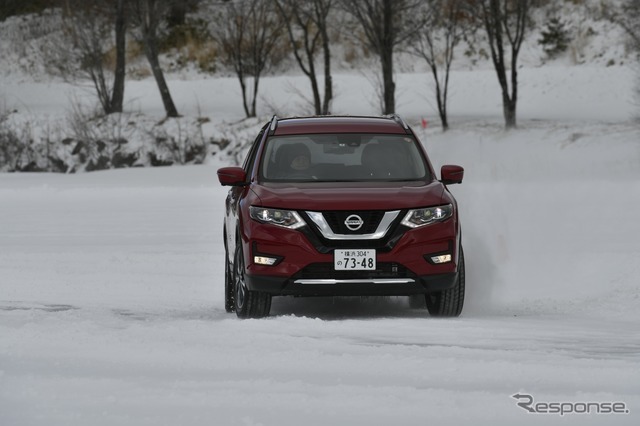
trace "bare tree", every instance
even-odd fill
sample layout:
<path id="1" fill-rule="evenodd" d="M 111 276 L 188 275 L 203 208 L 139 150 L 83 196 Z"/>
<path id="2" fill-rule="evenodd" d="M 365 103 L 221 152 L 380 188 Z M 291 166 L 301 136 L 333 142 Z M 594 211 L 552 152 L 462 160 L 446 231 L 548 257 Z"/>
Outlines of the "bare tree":
<path id="1" fill-rule="evenodd" d="M 111 102 L 111 108 L 112 112 L 123 112 L 125 77 L 126 72 L 125 68 L 126 62 L 126 33 L 125 4 L 125 0 L 116 0 L 115 27 L 115 31 L 116 63 L 115 67 L 113 88 Z"/>
<path id="2" fill-rule="evenodd" d="M 627 36 L 627 46 L 629 50 L 637 55 L 636 59 L 640 59 L 640 0 L 624 0 L 619 3 L 608 2 L 608 3 L 602 2 L 591 7 L 588 7 L 589 11 L 597 16 L 601 16 L 610 21 L 620 26 L 625 32 Z M 636 76 L 635 104 L 640 107 L 640 67 L 636 63 L 637 78 Z M 640 116 L 635 119 L 640 122 Z"/>
<path id="3" fill-rule="evenodd" d="M 72 15 L 65 20 L 65 29 L 72 36 L 73 41 L 77 48 L 79 65 L 81 72 L 90 78 L 95 88 L 100 103 L 105 113 L 108 114 L 112 112 L 111 103 L 111 91 L 105 75 L 104 60 L 105 52 L 107 48 L 105 41 L 109 39 L 111 29 L 106 19 L 94 10 L 75 10 Z M 60 46 L 64 49 L 69 49 L 69 46 Z"/>
<path id="4" fill-rule="evenodd" d="M 640 59 L 640 0 L 626 0 L 621 6 L 621 12 L 614 17 L 613 21 L 619 24 L 624 29 L 628 36 L 629 42 L 629 46 L 636 54 Z M 639 72 L 637 77 L 636 86 L 636 105 L 640 106 L 640 72 Z M 635 119 L 640 122 L 640 116 Z M 640 68 L 636 69 L 640 71 Z"/>
<path id="5" fill-rule="evenodd" d="M 295 58 L 302 71 L 310 80 L 313 96 L 313 104 L 316 114 L 321 115 L 329 114 L 333 93 L 331 70 L 331 56 L 328 31 L 328 16 L 334 0 L 310 0 L 301 2 L 297 0 L 274 0 L 285 24 Z M 324 59 L 324 98 L 321 97 L 315 63 L 318 46 L 322 48 Z"/>
<path id="6" fill-rule="evenodd" d="M 390 114 L 395 113 L 395 87 L 393 66 L 394 62 L 393 56 L 396 47 L 410 39 L 424 23 L 415 19 L 415 13 L 421 2 L 417 0 L 342 0 L 343 5 L 348 12 L 352 14 L 361 26 L 364 32 L 364 42 L 379 56 L 381 65 L 384 101 L 384 114 Z"/>
<path id="7" fill-rule="evenodd" d="M 178 117 L 179 115 L 172 98 L 159 61 L 158 30 L 172 3 L 172 0 L 128 0 L 131 8 L 131 15 L 137 30 L 136 34 L 144 46 L 144 51 L 159 89 L 167 117 Z"/>
<path id="8" fill-rule="evenodd" d="M 620 22 L 632 41 L 633 48 L 640 53 L 640 1 L 636 0 L 626 0 L 622 7 L 623 11 L 622 15 L 626 17 L 626 20 Z"/>
<path id="9" fill-rule="evenodd" d="M 222 49 L 223 61 L 234 69 L 241 86 L 244 110 L 247 117 L 255 117 L 257 97 L 261 75 L 280 59 L 277 49 L 281 40 L 281 26 L 280 17 L 269 0 L 233 0 L 222 6 L 222 13 L 218 24 L 213 31 Z M 252 91 L 248 86 L 248 78 L 253 78 Z"/>
<path id="10" fill-rule="evenodd" d="M 415 41 L 410 48 L 410 52 L 426 61 L 431 71 L 435 84 L 435 91 L 438 110 L 444 132 L 449 128 L 447 109 L 448 93 L 450 72 L 456 46 L 462 41 L 464 33 L 464 25 L 468 24 L 469 20 L 465 13 L 462 0 L 427 0 L 422 11 L 424 18 L 425 24 L 418 33 Z"/>
<path id="11" fill-rule="evenodd" d="M 516 128 L 516 111 L 518 96 L 518 73 L 517 66 L 519 53 L 526 34 L 531 7 L 535 0 L 467 0 L 467 4 L 480 20 L 485 30 L 489 44 L 492 60 L 502 92 L 503 106 L 503 112 L 506 128 Z M 510 79 L 506 76 L 510 70 Z M 508 58 L 506 49 L 510 50 Z M 510 64 L 506 63 L 510 58 Z"/>
<path id="12" fill-rule="evenodd" d="M 603 3 L 598 5 L 599 13 L 607 19 L 619 25 L 628 34 L 630 47 L 635 51 L 640 52 L 640 0 L 625 0 L 620 4 L 607 4 Z"/>
<path id="13" fill-rule="evenodd" d="M 124 8 L 125 0 L 97 0 L 88 5 L 78 0 L 74 1 L 66 0 L 61 29 L 62 38 L 52 38 L 47 42 L 43 53 L 48 62 L 54 65 L 64 78 L 74 80 L 81 78 L 89 78 L 92 82 L 104 114 L 122 112 L 125 82 L 125 68 L 126 28 Z M 108 69 L 108 53 L 115 47 L 116 56 L 114 69 Z M 113 81 L 108 81 L 113 73 Z"/>

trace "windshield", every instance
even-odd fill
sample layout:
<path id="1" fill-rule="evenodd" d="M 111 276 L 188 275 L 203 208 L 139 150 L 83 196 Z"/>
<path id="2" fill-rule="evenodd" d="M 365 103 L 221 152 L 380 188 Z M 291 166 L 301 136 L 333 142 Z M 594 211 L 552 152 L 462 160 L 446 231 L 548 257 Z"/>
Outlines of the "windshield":
<path id="1" fill-rule="evenodd" d="M 308 135 L 276 136 L 268 139 L 262 158 L 260 173 L 264 181 L 321 181 L 328 182 L 351 181 L 387 181 L 391 180 L 406 181 L 429 179 L 428 169 L 415 139 L 408 135 L 346 134 L 320 134 Z"/>

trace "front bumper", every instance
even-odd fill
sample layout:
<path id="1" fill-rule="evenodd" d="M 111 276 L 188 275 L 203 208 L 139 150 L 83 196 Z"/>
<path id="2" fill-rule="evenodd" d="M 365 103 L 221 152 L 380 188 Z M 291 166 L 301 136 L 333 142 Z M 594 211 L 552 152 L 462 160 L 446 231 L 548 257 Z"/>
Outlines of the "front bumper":
<path id="1" fill-rule="evenodd" d="M 307 278 L 286 278 L 270 276 L 252 275 L 245 275 L 246 284 L 249 290 L 264 292 L 274 295 L 305 296 L 402 296 L 442 291 L 454 287 L 457 277 L 457 273 L 449 273 L 408 278 L 319 278 L 315 279 Z"/>
<path id="2" fill-rule="evenodd" d="M 269 293 L 273 295 L 322 296 L 411 295 L 442 291 L 453 287 L 456 281 L 459 246 L 459 229 L 454 219 L 417 229 L 411 229 L 396 227 L 394 234 L 384 240 L 372 242 L 357 241 L 347 242 L 330 242 L 320 239 L 309 231 L 284 229 L 251 221 L 249 235 L 243 235 L 243 250 L 247 267 L 245 277 L 249 290 Z M 344 247 L 339 244 L 349 244 L 348 248 L 376 248 L 377 266 L 375 271 L 335 271 L 333 250 Z M 254 263 L 254 256 L 264 256 L 278 258 L 276 265 L 268 266 Z M 452 261 L 442 264 L 435 264 L 429 260 L 433 255 L 448 253 L 452 255 Z"/>

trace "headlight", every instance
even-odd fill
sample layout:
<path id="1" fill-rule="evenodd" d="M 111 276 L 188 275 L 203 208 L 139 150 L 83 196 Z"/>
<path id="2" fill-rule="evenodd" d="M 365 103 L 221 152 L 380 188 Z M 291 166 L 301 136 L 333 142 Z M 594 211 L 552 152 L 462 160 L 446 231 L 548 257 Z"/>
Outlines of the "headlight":
<path id="1" fill-rule="evenodd" d="M 305 225 L 305 223 L 297 212 L 293 211 L 258 207 L 250 206 L 250 217 L 258 222 L 271 224 L 291 229 L 296 229 Z"/>
<path id="2" fill-rule="evenodd" d="M 402 221 L 402 225 L 412 228 L 416 228 L 422 226 L 446 220 L 452 216 L 453 207 L 450 203 L 448 205 L 419 209 L 410 210 Z"/>

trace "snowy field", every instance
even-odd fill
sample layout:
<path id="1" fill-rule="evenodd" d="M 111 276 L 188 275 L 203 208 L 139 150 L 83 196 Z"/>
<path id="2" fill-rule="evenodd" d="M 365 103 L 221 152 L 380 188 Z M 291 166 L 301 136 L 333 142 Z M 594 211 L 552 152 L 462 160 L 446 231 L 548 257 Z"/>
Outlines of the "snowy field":
<path id="1" fill-rule="evenodd" d="M 442 134 L 429 102 L 426 75 L 399 75 L 399 110 L 416 128 L 437 167 L 450 162 L 466 167 L 465 182 L 451 188 L 460 203 L 466 253 L 468 294 L 461 318 L 436 320 L 423 311 L 411 310 L 404 298 L 336 299 L 275 299 L 270 319 L 242 321 L 224 312 L 222 222 L 225 189 L 218 185 L 215 172 L 220 160 L 201 166 L 122 170 L 71 175 L 0 174 L 0 426 L 55 425 L 331 425 L 586 424 L 640 424 L 640 129 L 631 119 L 639 112 L 632 100 L 633 73 L 625 67 L 582 67 L 523 69 L 518 131 L 504 132 L 495 74 L 489 71 L 454 73 L 451 107 L 452 131 Z M 182 113 L 212 117 L 212 128 L 243 117 L 234 79 L 169 81 Z M 39 116 L 59 117 L 75 88 L 61 84 L 4 83 L 0 89 L 6 104 Z M 367 79 L 356 74 L 337 76 L 336 113 L 375 114 Z M 537 401 L 582 409 L 585 403 L 625 403 L 623 414 L 532 414 L 517 405 L 513 394 L 529 394 Z M 271 104 L 287 115 L 296 112 L 291 86 L 306 87 L 303 78 L 272 78 L 263 80 L 262 112 Z M 149 81 L 127 83 L 128 107 L 161 117 L 155 86 Z M 420 117 L 428 117 L 431 126 L 420 130 Z"/>

